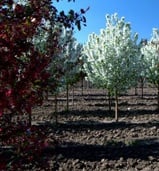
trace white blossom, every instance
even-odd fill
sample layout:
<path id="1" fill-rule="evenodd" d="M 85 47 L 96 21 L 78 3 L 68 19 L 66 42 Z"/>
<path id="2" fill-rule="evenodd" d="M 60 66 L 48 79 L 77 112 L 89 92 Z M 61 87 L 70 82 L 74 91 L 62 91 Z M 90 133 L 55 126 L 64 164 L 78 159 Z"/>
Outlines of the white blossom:
<path id="1" fill-rule="evenodd" d="M 143 60 L 146 64 L 147 65 L 146 76 L 147 77 L 149 82 L 153 83 L 153 84 L 158 86 L 159 82 L 159 30 L 155 28 L 153 30 L 151 39 L 148 41 L 146 45 L 145 45 L 141 48 L 141 52 L 143 56 Z"/>
<path id="2" fill-rule="evenodd" d="M 83 53 L 85 62 L 84 67 L 87 74 L 89 80 L 93 82 L 95 85 L 106 88 L 113 93 L 115 89 L 120 92 L 131 86 L 135 83 L 137 77 L 138 49 L 136 44 L 137 38 L 137 32 L 132 36 L 130 23 L 126 23 L 123 16 L 120 20 L 116 12 L 114 15 L 106 15 L 106 29 L 101 29 L 99 35 L 93 33 L 89 35 L 87 43 L 85 44 Z"/>

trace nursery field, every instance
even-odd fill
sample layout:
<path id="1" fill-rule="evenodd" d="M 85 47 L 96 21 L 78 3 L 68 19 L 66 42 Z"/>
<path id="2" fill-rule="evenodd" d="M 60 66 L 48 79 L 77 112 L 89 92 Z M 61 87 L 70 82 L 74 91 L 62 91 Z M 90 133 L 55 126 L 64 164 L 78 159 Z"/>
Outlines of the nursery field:
<path id="1" fill-rule="evenodd" d="M 40 139 L 44 139 L 45 145 L 39 153 L 38 149 L 33 152 L 38 154 L 31 154 L 32 159 L 28 158 L 30 154 L 28 149 L 22 156 L 16 153 L 13 149 L 6 146 L 6 148 L 1 148 L 0 155 L 0 160 L 7 162 L 7 168 L 1 166 L 1 170 L 15 170 L 13 169 L 22 170 L 75 171 L 127 171 L 125 170 L 134 171 L 140 170 L 145 171 L 159 171 L 159 113 L 156 109 L 157 105 L 157 90 L 154 88 L 144 87 L 144 95 L 142 99 L 141 94 L 141 88 L 137 89 L 138 94 L 135 95 L 135 90 L 131 89 L 126 93 L 121 95 L 119 99 L 119 122 L 114 122 L 114 103 L 112 99 L 112 111 L 109 111 L 107 92 L 103 89 L 87 88 L 82 90 L 78 88 L 74 88 L 74 97 L 72 89 L 69 92 L 69 111 L 66 110 L 66 93 L 64 92 L 57 97 L 57 123 L 55 123 L 55 117 L 54 108 L 55 100 L 53 96 L 49 96 L 42 106 L 35 107 L 33 110 L 32 119 L 33 128 L 36 133 L 36 138 Z M 30 134 L 33 134 L 33 130 L 30 130 Z M 14 134 L 18 136 L 18 131 Z M 8 141 L 9 137 L 4 139 Z M 49 122 L 52 118 L 53 122 Z"/>

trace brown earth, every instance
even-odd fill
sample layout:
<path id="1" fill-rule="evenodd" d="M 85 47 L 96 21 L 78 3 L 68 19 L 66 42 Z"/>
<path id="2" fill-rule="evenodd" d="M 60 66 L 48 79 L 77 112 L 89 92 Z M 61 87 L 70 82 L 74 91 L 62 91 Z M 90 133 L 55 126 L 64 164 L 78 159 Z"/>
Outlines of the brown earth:
<path id="1" fill-rule="evenodd" d="M 72 90 L 69 94 L 69 111 L 66 111 L 66 94 L 64 93 L 58 96 L 58 113 L 58 124 L 55 124 L 53 119 L 54 111 L 54 97 L 50 96 L 43 106 L 35 108 L 33 112 L 33 124 L 47 125 L 49 127 L 47 132 L 49 136 L 55 138 L 58 142 L 55 148 L 50 147 L 44 152 L 47 157 L 49 157 L 49 169 L 55 171 L 127 171 L 125 170 L 136 171 L 140 170 L 145 171 L 159 171 L 159 113 L 156 109 L 157 103 L 157 92 L 155 88 L 145 87 L 144 90 L 144 95 L 142 99 L 141 94 L 141 89 L 138 88 L 138 95 L 135 95 L 134 89 L 129 90 L 128 93 L 122 94 L 119 99 L 119 123 L 114 122 L 114 107 L 112 107 L 112 112 L 109 112 L 107 94 L 105 90 L 89 89 L 85 89 L 83 92 L 83 96 L 81 89 L 74 89 L 74 99 L 72 102 Z M 54 123 L 49 123 L 51 118 Z M 114 102 L 112 102 L 112 106 L 114 106 Z"/>

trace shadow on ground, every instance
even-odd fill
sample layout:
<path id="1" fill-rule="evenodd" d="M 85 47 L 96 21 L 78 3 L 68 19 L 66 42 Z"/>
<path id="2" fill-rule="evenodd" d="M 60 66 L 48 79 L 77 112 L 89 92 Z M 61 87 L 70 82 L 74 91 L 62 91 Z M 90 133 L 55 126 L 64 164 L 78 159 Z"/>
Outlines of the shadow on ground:
<path id="1" fill-rule="evenodd" d="M 122 142 L 109 142 L 105 145 L 98 145 L 80 144 L 72 142 L 67 142 L 62 145 L 57 147 L 55 152 L 57 155 L 60 154 L 65 158 L 70 159 L 78 159 L 86 161 L 100 161 L 101 159 L 116 160 L 120 159 L 121 157 L 125 159 L 132 158 L 145 160 L 149 160 L 149 157 L 153 158 L 154 160 L 158 158 L 159 156 L 159 144 L 158 139 L 154 138 L 152 139 L 144 139 L 136 140 L 129 144 L 126 144 Z"/>
<path id="2" fill-rule="evenodd" d="M 54 127 L 56 128 L 54 129 L 61 130 L 74 130 L 78 131 L 83 130 L 98 130 L 105 129 L 103 130 L 118 129 L 135 128 L 138 126 L 140 127 L 149 128 L 154 127 L 159 128 L 159 122 L 147 122 L 143 123 L 141 122 L 137 123 L 133 122 L 110 122 L 102 123 L 97 121 L 93 121 L 89 120 L 90 121 L 85 121 L 81 120 L 83 121 L 69 121 L 65 123 L 58 123 L 58 125 Z"/>
<path id="3" fill-rule="evenodd" d="M 78 110 L 64 111 L 58 112 L 59 117 L 62 116 L 66 117 L 75 116 L 80 116 L 85 118 L 88 117 L 102 117 L 100 118 L 110 117 L 114 118 L 114 110 L 111 111 L 111 112 L 108 110 L 97 109 L 95 110 Z M 119 110 L 118 115 L 119 113 L 119 117 L 124 117 L 135 116 L 150 115 L 152 114 L 159 115 L 159 111 L 156 109 L 136 109 L 132 110 Z"/>

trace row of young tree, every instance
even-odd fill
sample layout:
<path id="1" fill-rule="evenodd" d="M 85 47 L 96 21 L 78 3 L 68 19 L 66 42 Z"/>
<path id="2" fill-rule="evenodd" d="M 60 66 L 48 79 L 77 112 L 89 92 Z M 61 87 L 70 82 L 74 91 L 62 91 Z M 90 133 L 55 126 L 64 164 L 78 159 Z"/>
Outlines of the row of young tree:
<path id="1" fill-rule="evenodd" d="M 65 88 L 67 91 L 67 111 L 68 109 L 68 89 L 69 85 L 73 85 L 78 81 L 85 75 L 87 75 L 87 79 L 93 83 L 97 87 L 103 88 L 107 90 L 109 95 L 110 101 L 112 96 L 116 97 L 115 98 L 115 120 L 118 121 L 118 97 L 122 92 L 127 90 L 131 87 L 136 87 L 139 81 L 143 84 L 147 81 L 155 85 L 158 90 L 158 109 L 159 107 L 159 79 L 158 81 L 159 73 L 158 69 L 159 59 L 158 44 L 159 38 L 159 34 L 157 29 L 153 29 L 152 37 L 149 41 L 143 40 L 137 45 L 138 33 L 132 34 L 131 27 L 130 23 L 125 22 L 125 17 L 119 18 L 117 13 L 114 14 L 106 16 L 106 29 L 101 29 L 100 34 L 98 35 L 94 33 L 89 35 L 88 42 L 84 45 L 78 44 L 73 35 L 72 30 L 68 30 L 63 27 L 56 25 L 56 29 L 61 29 L 59 33 L 59 47 L 61 47 L 60 51 L 54 56 L 51 62 L 49 67 L 49 71 L 51 76 L 49 82 L 55 85 L 54 87 L 50 87 L 50 91 L 56 96 L 59 92 Z"/>
<path id="2" fill-rule="evenodd" d="M 121 92 L 125 91 L 129 88 L 137 85 L 138 80 L 147 80 L 152 83 L 157 87 L 159 93 L 159 52 L 158 50 L 159 36 L 158 30 L 154 28 L 151 40 L 137 44 L 138 37 L 137 33 L 132 34 L 130 23 L 126 22 L 124 17 L 120 18 L 115 14 L 106 16 L 106 28 L 101 30 L 99 35 L 93 33 L 89 35 L 88 42 L 84 45 L 79 44 L 74 37 L 73 31 L 74 23 L 80 29 L 80 23 L 83 22 L 85 26 L 86 19 L 83 15 L 88 9 L 85 10 L 81 9 L 80 13 L 75 13 L 72 9 L 67 16 L 64 12 L 58 13 L 57 9 L 53 6 L 51 1 L 47 0 L 38 1 L 34 0 L 18 1 L 16 0 L 0 1 L 0 88 L 0 115 L 3 115 L 7 108 L 13 114 L 15 113 L 20 114 L 25 113 L 29 113 L 29 123 L 31 123 L 31 110 L 34 105 L 42 104 L 44 91 L 49 91 L 56 96 L 61 90 L 66 89 L 68 99 L 68 87 L 76 83 L 86 73 L 87 77 L 95 86 L 107 89 L 110 97 L 114 96 L 116 104 L 115 111 L 115 120 L 118 121 L 118 97 Z"/>
<path id="3" fill-rule="evenodd" d="M 114 96 L 115 102 L 115 120 L 118 121 L 118 97 L 122 92 L 127 90 L 131 87 L 136 87 L 139 80 L 143 82 L 146 81 L 153 84 L 158 90 L 158 110 L 159 108 L 159 33 L 158 29 L 153 29 L 152 38 L 148 41 L 144 40 L 137 44 L 138 37 L 138 33 L 132 34 L 131 26 L 130 23 L 126 22 L 124 17 L 119 18 L 117 13 L 116 13 L 112 15 L 106 15 L 106 29 L 101 29 L 99 35 L 93 33 L 89 35 L 88 41 L 84 47 L 83 53 L 84 67 L 87 77 L 95 86 L 107 89 L 110 96 Z"/>

